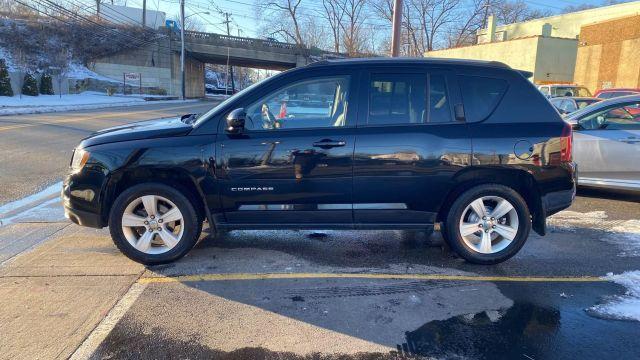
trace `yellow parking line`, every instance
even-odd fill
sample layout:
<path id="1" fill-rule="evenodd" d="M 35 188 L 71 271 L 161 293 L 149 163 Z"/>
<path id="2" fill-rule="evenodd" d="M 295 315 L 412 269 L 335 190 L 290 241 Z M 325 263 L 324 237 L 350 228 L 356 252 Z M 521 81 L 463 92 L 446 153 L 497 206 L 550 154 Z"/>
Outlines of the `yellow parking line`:
<path id="1" fill-rule="evenodd" d="M 0 132 L 4 131 L 17 129 L 31 127 L 47 125 L 52 125 L 77 122 L 84 121 L 94 120 L 112 117 L 128 116 L 136 114 L 144 114 L 148 113 L 180 109 L 185 108 L 193 107 L 193 103 L 192 105 L 184 105 L 160 109 L 147 110 L 139 111 L 134 111 L 122 113 L 111 113 L 100 115 L 70 119 L 54 121 L 39 122 L 37 123 L 19 124 L 11 125 L 0 127 Z"/>
<path id="2" fill-rule="evenodd" d="M 292 279 L 383 279 L 410 280 L 453 281 L 478 281 L 501 282 L 602 282 L 607 281 L 600 277 L 589 276 L 577 277 L 565 277 L 561 276 L 555 277 L 531 276 L 483 276 L 461 275 L 427 274 L 371 274 L 349 273 L 229 273 L 227 274 L 210 274 L 188 275 L 169 277 L 146 277 L 140 278 L 138 282 L 143 283 L 161 283 L 182 282 L 205 281 L 251 280 Z"/>

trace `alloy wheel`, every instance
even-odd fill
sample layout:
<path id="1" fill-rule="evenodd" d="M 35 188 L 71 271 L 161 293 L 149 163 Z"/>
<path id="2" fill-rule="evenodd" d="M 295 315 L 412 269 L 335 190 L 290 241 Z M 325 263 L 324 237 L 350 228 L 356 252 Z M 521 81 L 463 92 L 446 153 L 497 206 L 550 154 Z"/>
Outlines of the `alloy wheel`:
<path id="1" fill-rule="evenodd" d="M 181 241 L 184 231 L 184 220 L 183 215 L 177 206 L 171 201 L 163 197 L 155 195 L 145 195 L 133 200 L 125 209 L 122 216 L 122 231 L 129 244 L 139 251 L 148 254 L 159 254 L 164 253 L 174 248 Z"/>
<path id="2" fill-rule="evenodd" d="M 460 220 L 459 228 L 460 234 L 465 244 L 473 251 L 484 254 L 491 254 L 499 252 L 508 247 L 515 238 L 518 232 L 519 224 L 517 211 L 509 201 L 499 196 L 483 196 L 472 201 L 465 209 Z"/>

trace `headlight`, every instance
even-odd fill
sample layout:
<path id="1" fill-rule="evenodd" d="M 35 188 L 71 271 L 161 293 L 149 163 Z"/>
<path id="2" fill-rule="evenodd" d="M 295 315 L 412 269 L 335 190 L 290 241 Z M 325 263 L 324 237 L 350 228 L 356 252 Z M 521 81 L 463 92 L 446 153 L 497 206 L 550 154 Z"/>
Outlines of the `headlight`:
<path id="1" fill-rule="evenodd" d="M 71 163 L 70 165 L 72 172 L 78 172 L 82 169 L 89 159 L 90 153 L 80 148 L 78 148 L 74 150 L 74 151 Z"/>

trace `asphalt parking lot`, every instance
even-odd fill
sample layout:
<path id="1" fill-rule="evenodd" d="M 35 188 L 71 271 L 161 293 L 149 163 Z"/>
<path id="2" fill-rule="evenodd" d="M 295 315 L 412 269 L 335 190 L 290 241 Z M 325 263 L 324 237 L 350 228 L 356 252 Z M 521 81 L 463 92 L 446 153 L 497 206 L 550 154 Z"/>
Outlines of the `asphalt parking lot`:
<path id="1" fill-rule="evenodd" d="M 57 182 L 66 171 L 71 150 L 81 138 L 100 128 L 191 111 L 205 111 L 213 103 L 200 103 L 5 117 L 0 122 L 0 151 L 7 156 L 0 160 L 0 359 L 189 359 L 204 358 L 227 359 L 513 359 L 640 358 L 638 310 L 640 306 L 640 195 L 581 189 L 573 207 L 549 219 L 549 235 L 542 237 L 533 234 L 518 256 L 494 267 L 467 264 L 450 251 L 438 235 L 397 231 L 238 231 L 222 234 L 203 233 L 203 239 L 189 255 L 176 263 L 147 269 L 123 256 L 112 243 L 107 230 L 82 229 L 63 218 Z"/>
<path id="2" fill-rule="evenodd" d="M 237 231 L 213 236 L 205 231 L 203 239 L 187 257 L 175 263 L 146 269 L 124 258 L 112 244 L 107 231 L 82 228 L 64 221 L 58 203 L 44 199 L 38 209 L 16 214 L 0 228 L 0 295 L 4 302 L 0 316 L 0 358 L 113 358 L 332 359 L 457 358 L 552 359 L 599 358 L 634 359 L 640 357 L 637 337 L 640 322 L 623 318 L 625 306 L 639 306 L 638 290 L 618 276 L 640 270 L 640 198 L 634 194 L 582 191 L 573 207 L 551 218 L 548 237 L 532 236 L 517 257 L 496 266 L 479 266 L 466 263 L 450 252 L 437 233 L 428 237 L 422 233 L 395 231 L 363 232 L 333 231 Z"/>

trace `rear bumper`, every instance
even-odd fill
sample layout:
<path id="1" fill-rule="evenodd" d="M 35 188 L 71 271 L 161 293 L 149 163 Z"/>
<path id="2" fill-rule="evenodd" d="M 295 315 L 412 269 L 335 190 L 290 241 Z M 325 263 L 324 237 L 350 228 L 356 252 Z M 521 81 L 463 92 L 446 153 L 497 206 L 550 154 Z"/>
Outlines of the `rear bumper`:
<path id="1" fill-rule="evenodd" d="M 571 190 L 559 191 L 548 194 L 544 196 L 542 200 L 545 211 L 545 216 L 550 216 L 571 206 L 572 203 L 575 198 L 576 191 L 575 186 Z"/>

